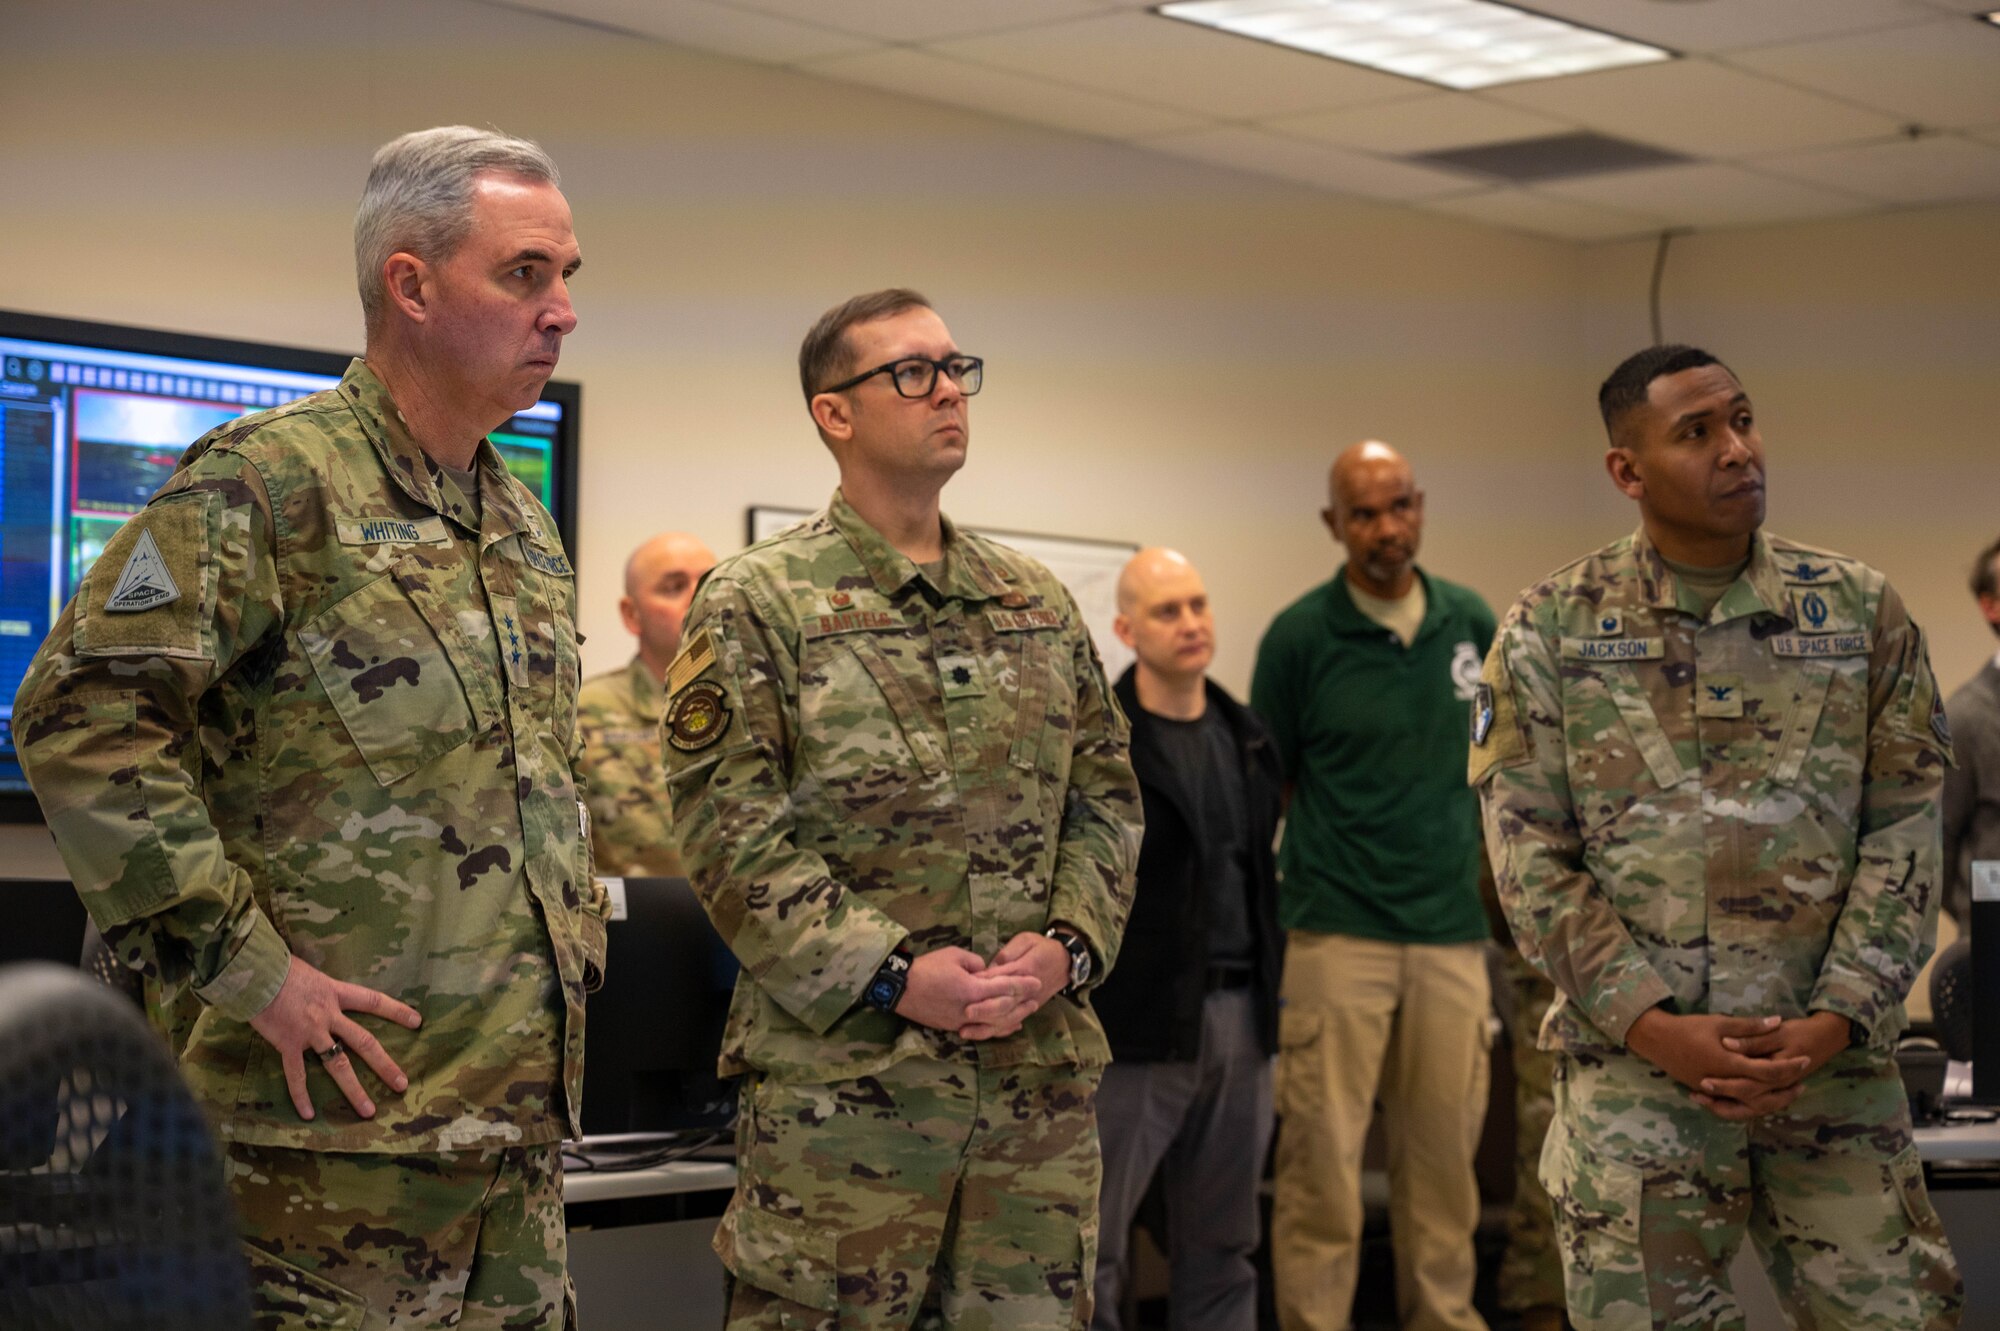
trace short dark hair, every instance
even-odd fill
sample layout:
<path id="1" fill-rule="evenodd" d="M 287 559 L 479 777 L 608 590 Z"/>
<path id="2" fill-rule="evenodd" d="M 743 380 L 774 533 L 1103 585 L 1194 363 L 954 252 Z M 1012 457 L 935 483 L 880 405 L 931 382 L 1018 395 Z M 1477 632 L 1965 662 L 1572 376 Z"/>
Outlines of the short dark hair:
<path id="1" fill-rule="evenodd" d="M 2000 538 L 1996 538 L 1983 549 L 1972 569 L 1969 582 L 1971 592 L 1976 599 L 2000 596 L 2000 571 L 1996 571 L 1996 565 L 2000 565 Z M 1996 632 L 2000 632 L 2000 626 L 1996 626 Z"/>
<path id="2" fill-rule="evenodd" d="M 933 309 L 927 298 L 911 288 L 890 288 L 853 297 L 823 313 L 804 337 L 799 353 L 799 370 L 802 389 L 808 402 L 827 385 L 837 382 L 853 373 L 852 353 L 845 340 L 845 331 L 853 325 L 889 317 L 910 309 Z"/>
<path id="3" fill-rule="evenodd" d="M 1615 368 L 1598 389 L 1599 410 L 1608 434 L 1616 444 L 1619 423 L 1628 413 L 1646 404 L 1650 384 L 1656 379 L 1707 365 L 1721 365 L 1726 371 L 1730 368 L 1705 350 L 1684 344 L 1661 344 L 1648 347 L 1628 357 Z"/>

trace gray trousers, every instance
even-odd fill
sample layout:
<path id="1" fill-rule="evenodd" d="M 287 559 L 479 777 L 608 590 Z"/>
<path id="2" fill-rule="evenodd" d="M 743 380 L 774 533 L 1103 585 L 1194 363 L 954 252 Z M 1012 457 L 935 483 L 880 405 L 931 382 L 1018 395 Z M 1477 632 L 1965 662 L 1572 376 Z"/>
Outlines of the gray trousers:
<path id="1" fill-rule="evenodd" d="M 1251 990 L 1215 991 L 1205 1000 L 1200 1054 L 1196 1062 L 1114 1063 L 1106 1069 L 1096 1100 L 1103 1165 L 1093 1331 L 1118 1331 L 1132 1220 L 1156 1169 L 1163 1171 L 1171 1252 L 1170 1326 L 1176 1331 L 1256 1331 L 1257 1280 L 1251 1258 L 1259 1239 L 1257 1188 L 1274 1125 L 1272 1069 L 1257 1040 Z"/>

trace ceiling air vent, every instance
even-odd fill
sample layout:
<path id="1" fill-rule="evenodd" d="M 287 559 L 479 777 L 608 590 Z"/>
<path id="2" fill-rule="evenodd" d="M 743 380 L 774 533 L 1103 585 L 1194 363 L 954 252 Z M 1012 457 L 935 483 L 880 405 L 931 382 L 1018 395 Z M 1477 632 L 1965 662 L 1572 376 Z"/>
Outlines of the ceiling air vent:
<path id="1" fill-rule="evenodd" d="M 1625 140 L 1588 132 L 1576 132 L 1409 155 L 1405 160 L 1520 183 L 1527 183 L 1695 161 L 1684 155 Z"/>

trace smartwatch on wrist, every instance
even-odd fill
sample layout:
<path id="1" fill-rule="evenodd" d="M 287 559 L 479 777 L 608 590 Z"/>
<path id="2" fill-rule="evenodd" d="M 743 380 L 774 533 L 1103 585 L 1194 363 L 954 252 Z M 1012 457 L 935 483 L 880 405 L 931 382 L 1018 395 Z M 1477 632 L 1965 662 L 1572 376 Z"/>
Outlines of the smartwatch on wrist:
<path id="1" fill-rule="evenodd" d="M 1092 956 L 1088 945 L 1080 934 L 1068 926 L 1056 925 L 1045 930 L 1045 935 L 1061 943 L 1069 954 L 1069 981 L 1061 993 L 1071 997 L 1090 980 L 1093 970 Z"/>
<path id="2" fill-rule="evenodd" d="M 906 945 L 899 945 L 884 961 L 864 992 L 863 1000 L 866 1006 L 879 1011 L 893 1013 L 905 990 L 913 958 Z"/>

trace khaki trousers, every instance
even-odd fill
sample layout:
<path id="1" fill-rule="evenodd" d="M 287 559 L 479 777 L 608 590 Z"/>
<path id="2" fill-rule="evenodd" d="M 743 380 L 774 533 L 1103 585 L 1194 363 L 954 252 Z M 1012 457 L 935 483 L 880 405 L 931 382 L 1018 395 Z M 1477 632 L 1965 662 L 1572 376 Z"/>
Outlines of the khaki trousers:
<path id="1" fill-rule="evenodd" d="M 1277 1309 L 1283 1331 L 1339 1331 L 1348 1324 L 1357 1281 L 1363 1218 L 1360 1190 L 1363 1146 L 1376 1101 L 1381 1103 L 1389 1158 L 1390 1216 L 1400 1324 L 1407 1331 L 1485 1331 L 1471 1304 L 1477 1266 L 1473 1238 L 1480 1210 L 1472 1163 L 1487 1109 L 1491 998 L 1483 944 L 1401 944 L 1292 930 L 1283 977 L 1277 1100 L 1279 1116 L 1272 1243 Z"/>

